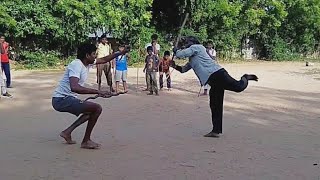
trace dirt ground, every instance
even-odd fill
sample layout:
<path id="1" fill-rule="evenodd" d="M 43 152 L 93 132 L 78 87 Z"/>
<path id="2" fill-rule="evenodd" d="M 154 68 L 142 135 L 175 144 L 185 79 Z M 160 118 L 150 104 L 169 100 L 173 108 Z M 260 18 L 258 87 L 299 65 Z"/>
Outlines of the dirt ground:
<path id="1" fill-rule="evenodd" d="M 129 69 L 130 93 L 125 95 L 108 99 L 92 100 L 103 105 L 103 112 L 93 132 L 93 139 L 103 145 L 100 150 L 81 150 L 79 143 L 83 137 L 85 126 L 80 127 L 72 134 L 78 145 L 66 145 L 57 134 L 75 120 L 75 116 L 54 111 L 51 106 L 51 95 L 63 73 L 62 71 L 13 71 L 13 89 L 8 90 L 14 95 L 13 99 L 0 98 L 0 180 L 76 180 L 84 179 L 101 180 L 230 180 L 320 180 L 320 64 L 306 68 L 303 63 L 255 63 L 222 64 L 234 78 L 239 78 L 244 73 L 255 73 L 260 77 L 260 82 L 250 82 L 248 89 L 241 93 L 226 92 L 225 97 L 223 135 L 218 139 L 206 138 L 202 136 L 211 130 L 211 117 L 207 97 L 197 97 L 200 87 L 195 75 L 192 71 L 181 75 L 175 70 L 172 75 L 174 91 L 162 91 L 159 97 L 149 96 L 140 90 L 144 85 L 144 78 L 141 68 L 139 74 L 139 86 L 136 92 L 137 68 Z M 90 74 L 87 85 L 95 88 L 95 69 Z"/>

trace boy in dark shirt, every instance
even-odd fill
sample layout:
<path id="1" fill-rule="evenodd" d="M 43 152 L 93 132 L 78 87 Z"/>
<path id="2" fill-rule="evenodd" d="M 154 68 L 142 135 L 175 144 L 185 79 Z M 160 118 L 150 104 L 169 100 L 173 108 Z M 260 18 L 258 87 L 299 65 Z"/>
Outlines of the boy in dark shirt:
<path id="1" fill-rule="evenodd" d="M 148 88 L 149 92 L 148 95 L 153 95 L 154 92 L 158 97 L 158 90 L 156 77 L 156 73 L 158 70 L 158 68 L 159 60 L 157 56 L 153 54 L 153 48 L 152 46 L 148 46 L 147 49 L 148 54 L 145 60 L 145 67 L 143 71 L 144 72 L 146 72 L 147 76 L 146 75 L 146 80 L 148 84 L 149 90 Z"/>
<path id="2" fill-rule="evenodd" d="M 163 75 L 165 72 L 166 76 L 167 82 L 167 87 L 170 92 L 171 88 L 171 80 L 169 68 L 170 66 L 170 53 L 169 51 L 165 51 L 164 53 L 164 57 L 163 58 L 160 62 L 159 66 L 160 78 L 159 77 L 160 91 L 163 87 Z"/>

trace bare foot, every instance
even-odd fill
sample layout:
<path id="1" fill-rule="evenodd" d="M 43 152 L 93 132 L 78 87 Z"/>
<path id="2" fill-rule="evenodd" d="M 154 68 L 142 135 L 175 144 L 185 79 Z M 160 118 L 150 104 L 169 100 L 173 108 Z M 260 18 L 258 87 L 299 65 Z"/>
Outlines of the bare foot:
<path id="1" fill-rule="evenodd" d="M 63 139 L 64 138 L 67 144 L 76 144 L 76 141 L 73 141 L 70 134 L 66 134 L 65 132 L 61 132 L 60 135 Z"/>
<path id="2" fill-rule="evenodd" d="M 205 137 L 209 137 L 218 138 L 221 136 L 219 134 L 212 131 L 211 132 L 205 135 L 203 136 Z"/>
<path id="3" fill-rule="evenodd" d="M 89 140 L 86 142 L 82 142 L 81 147 L 81 148 L 88 149 L 100 149 L 101 145 L 92 141 L 93 140 Z"/>

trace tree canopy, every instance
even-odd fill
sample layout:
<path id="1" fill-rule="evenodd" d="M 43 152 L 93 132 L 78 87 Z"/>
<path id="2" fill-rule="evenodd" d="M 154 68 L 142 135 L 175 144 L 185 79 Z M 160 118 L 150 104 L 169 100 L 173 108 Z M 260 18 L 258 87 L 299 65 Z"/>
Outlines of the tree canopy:
<path id="1" fill-rule="evenodd" d="M 319 51 L 320 29 L 320 0 L 196 0 L 87 0 L 5 0 L 0 2 L 0 33 L 4 33 L 13 43 L 18 48 L 22 50 L 34 51 L 38 50 L 59 52 L 63 55 L 68 55 L 79 43 L 88 39 L 88 34 L 93 33 L 99 29 L 103 29 L 116 38 L 128 40 L 137 47 L 138 40 L 146 41 L 152 33 L 158 33 L 162 39 L 161 43 L 168 43 L 164 37 L 169 34 L 176 36 L 187 11 L 190 15 L 183 33 L 187 35 L 197 35 L 203 42 L 209 39 L 213 40 L 220 54 L 231 53 L 240 55 L 244 42 L 248 39 L 255 45 L 257 58 L 278 59 L 288 59 L 301 56 L 309 56 Z"/>

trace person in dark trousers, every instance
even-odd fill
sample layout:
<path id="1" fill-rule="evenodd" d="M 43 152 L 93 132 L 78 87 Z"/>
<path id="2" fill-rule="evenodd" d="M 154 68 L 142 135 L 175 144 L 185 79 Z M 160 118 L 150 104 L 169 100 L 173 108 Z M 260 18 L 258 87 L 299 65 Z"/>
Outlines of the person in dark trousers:
<path id="1" fill-rule="evenodd" d="M 169 66 L 170 68 L 170 52 L 165 50 L 164 55 L 159 64 L 159 77 L 160 75 L 159 79 L 160 89 L 161 91 L 163 88 L 163 78 L 164 74 L 166 75 L 166 79 L 168 91 L 171 91 L 171 80 Z"/>
<path id="2" fill-rule="evenodd" d="M 199 43 L 199 41 L 196 37 L 190 36 L 185 38 L 186 48 L 180 51 L 176 46 L 173 50 L 177 58 L 189 58 L 189 62 L 184 66 L 180 66 L 176 65 L 174 61 L 171 61 L 171 66 L 179 72 L 184 73 L 192 68 L 199 79 L 202 86 L 208 84 L 211 86 L 210 93 L 209 91 L 210 99 L 210 105 L 212 116 L 212 121 L 213 127 L 212 131 L 204 136 L 207 137 L 219 137 L 222 132 L 223 105 L 224 97 L 224 91 L 227 90 L 235 92 L 242 92 L 247 88 L 249 79 L 250 80 L 258 81 L 258 77 L 253 74 L 244 74 L 240 80 L 236 80 L 229 75 L 227 71 L 214 61 L 212 59 L 208 54 L 205 47 Z"/>
<path id="3" fill-rule="evenodd" d="M 0 37 L 1 59 L 1 61 L 2 69 L 1 74 L 3 70 L 4 71 L 6 78 L 6 84 L 7 88 L 11 88 L 11 75 L 10 71 L 9 54 L 9 43 L 8 43 L 5 41 L 5 37 L 2 35 L 0 35 Z"/>

